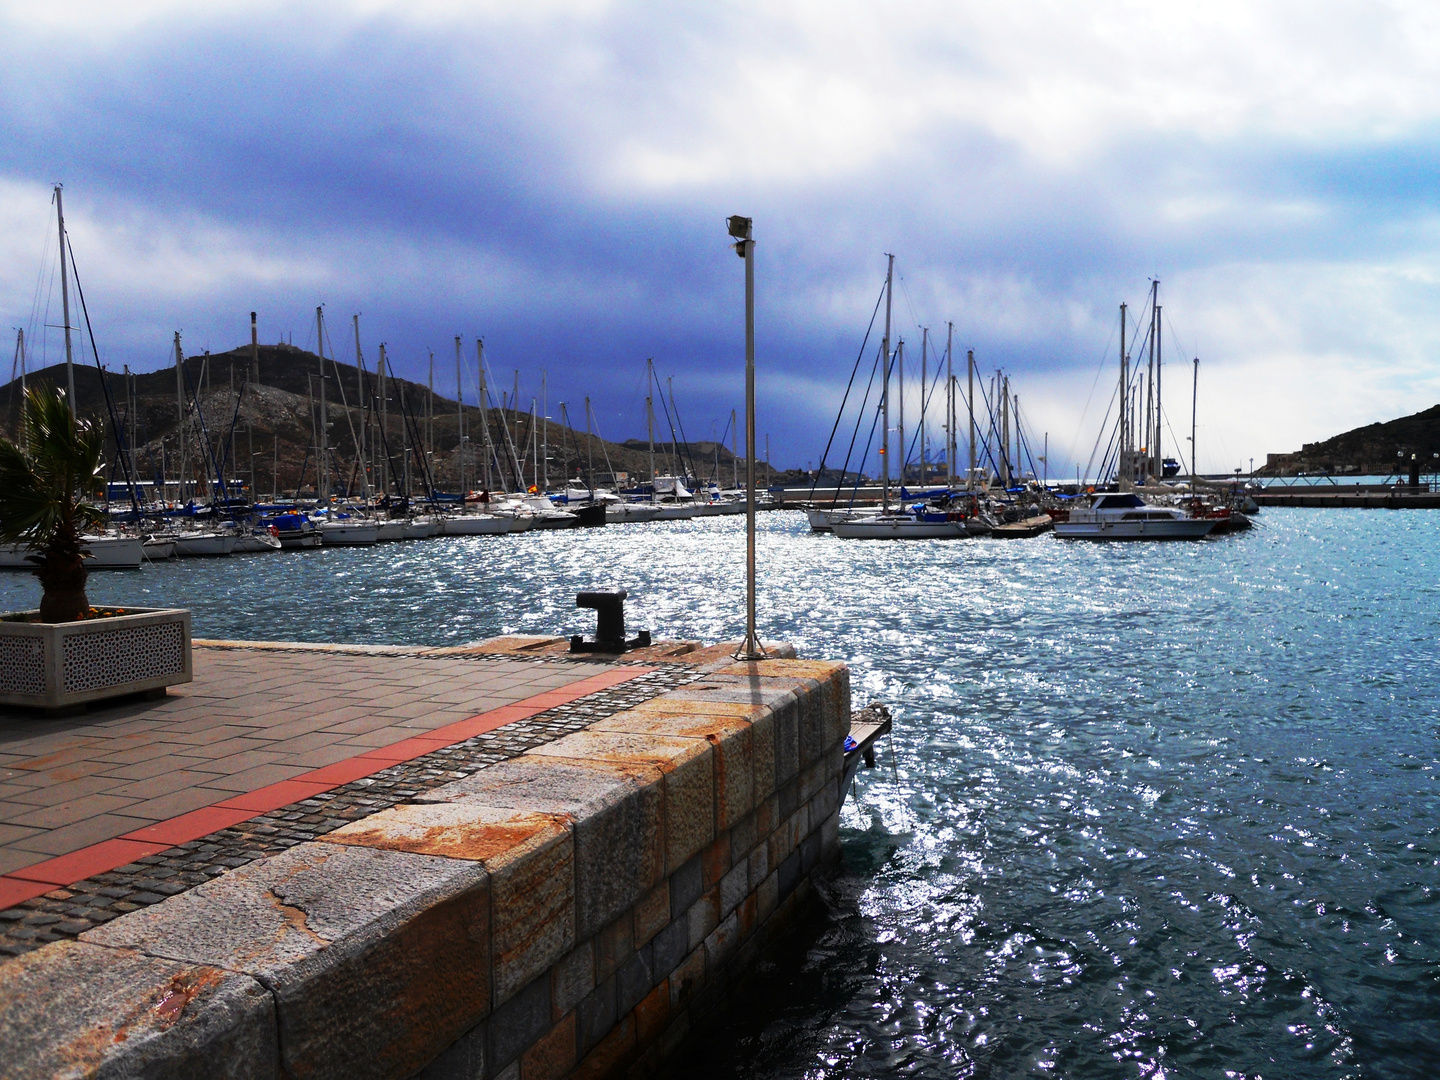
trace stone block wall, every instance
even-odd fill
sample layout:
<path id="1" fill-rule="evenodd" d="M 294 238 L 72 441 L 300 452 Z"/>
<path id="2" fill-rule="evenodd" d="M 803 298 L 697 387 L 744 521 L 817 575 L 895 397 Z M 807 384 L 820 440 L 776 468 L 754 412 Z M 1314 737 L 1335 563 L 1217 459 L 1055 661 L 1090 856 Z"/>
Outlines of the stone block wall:
<path id="1" fill-rule="evenodd" d="M 837 849 L 843 753 L 850 712 L 848 672 L 840 663 L 771 660 L 744 664 L 696 656 L 706 664 L 698 681 L 513 758 L 92 930 L 77 941 L 32 952 L 0 968 L 0 1042 L 17 1077 L 98 1065 L 124 1075 L 542 1080 L 642 1075 L 661 1065 L 701 1016 L 707 1018 L 807 891 L 811 874 Z"/>

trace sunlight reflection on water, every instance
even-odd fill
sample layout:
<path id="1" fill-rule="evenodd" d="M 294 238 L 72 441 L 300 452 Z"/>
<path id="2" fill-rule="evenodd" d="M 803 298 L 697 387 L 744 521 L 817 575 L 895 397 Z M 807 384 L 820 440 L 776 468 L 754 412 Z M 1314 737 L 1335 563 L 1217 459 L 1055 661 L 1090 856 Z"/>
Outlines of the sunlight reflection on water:
<path id="1" fill-rule="evenodd" d="M 771 991 L 727 1020 L 725 1044 L 685 1064 L 691 1074 L 721 1077 L 1044 1075 L 1406 1076 L 1440 1059 L 1440 946 L 1435 930 L 1440 889 L 1436 743 L 1440 716 L 1433 672 L 1440 617 L 1440 514 L 1267 509 L 1252 534 L 1196 544 L 1091 546 L 1054 540 L 868 543 L 811 535 L 795 512 L 761 516 L 761 633 L 851 664 L 855 700 L 891 703 L 897 728 L 878 771 L 862 774 L 844 814 L 845 869 L 827 888 L 829 914 L 794 971 L 774 970 Z M 574 611 L 575 591 L 615 585 L 630 589 L 627 623 L 665 638 L 733 639 L 743 630 L 743 519 L 718 519 L 189 561 L 91 577 L 93 603 L 189 605 L 198 636 L 448 645 L 502 633 L 588 632 L 594 616 Z M 32 578 L 15 573 L 0 579 L 0 604 L 29 607 L 38 594 Z"/>

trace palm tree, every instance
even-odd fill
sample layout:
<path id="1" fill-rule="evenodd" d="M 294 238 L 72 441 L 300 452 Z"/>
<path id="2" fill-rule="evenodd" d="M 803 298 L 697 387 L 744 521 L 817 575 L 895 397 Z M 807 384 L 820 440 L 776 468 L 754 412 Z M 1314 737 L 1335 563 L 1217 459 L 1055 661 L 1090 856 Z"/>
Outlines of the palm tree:
<path id="1" fill-rule="evenodd" d="M 87 421 L 77 421 L 62 393 L 40 384 L 27 389 L 22 417 L 25 451 L 7 438 L 0 437 L 0 542 L 24 542 L 35 554 L 28 556 L 44 589 L 39 611 L 41 622 L 71 622 L 88 613 L 86 551 L 81 531 L 104 522 L 105 512 L 82 498 L 104 474 L 101 459 L 103 431 Z"/>

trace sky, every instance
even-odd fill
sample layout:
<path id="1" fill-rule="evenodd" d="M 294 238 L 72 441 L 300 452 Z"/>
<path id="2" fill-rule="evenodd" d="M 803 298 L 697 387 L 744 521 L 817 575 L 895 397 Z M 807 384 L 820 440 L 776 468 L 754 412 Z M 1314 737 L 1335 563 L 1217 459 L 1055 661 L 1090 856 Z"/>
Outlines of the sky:
<path id="1" fill-rule="evenodd" d="M 894 253 L 894 335 L 905 338 L 912 430 L 922 327 L 988 372 L 1007 371 L 1032 443 L 1048 442 L 1051 475 L 1068 475 L 1091 459 L 1115 387 L 1118 304 L 1142 307 L 1154 278 L 1164 307 L 1166 452 L 1189 459 L 1193 358 L 1198 357 L 1197 466 L 1228 471 L 1362 424 L 1416 412 L 1440 400 L 1436 313 L 1440 275 L 1440 7 L 1406 2 L 1006 3 L 768 3 L 448 2 L 0 2 L 0 316 L 30 335 L 32 366 L 62 358 L 51 189 L 57 181 L 102 361 L 148 371 L 167 363 L 176 329 L 190 353 L 248 343 L 250 310 L 259 311 L 260 339 L 315 346 L 314 308 L 325 305 L 329 349 L 353 357 L 352 314 L 369 362 L 382 340 L 399 373 L 424 381 L 434 351 L 437 389 L 453 394 L 458 334 L 473 402 L 475 338 L 482 336 L 494 379 L 529 403 L 544 377 L 551 416 L 590 397 L 606 438 L 644 437 L 645 359 L 670 380 L 689 439 L 717 438 L 744 397 L 743 264 L 728 247 L 727 214 L 755 219 L 758 425 L 778 467 L 817 464 Z"/>

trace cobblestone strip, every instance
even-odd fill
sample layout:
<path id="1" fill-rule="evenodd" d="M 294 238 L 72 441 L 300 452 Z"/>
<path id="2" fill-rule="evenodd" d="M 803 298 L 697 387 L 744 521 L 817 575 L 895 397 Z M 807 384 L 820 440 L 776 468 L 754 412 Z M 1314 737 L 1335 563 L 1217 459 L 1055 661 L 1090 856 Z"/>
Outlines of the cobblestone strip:
<path id="1" fill-rule="evenodd" d="M 322 836 L 338 828 L 573 732 L 703 676 L 692 665 L 662 664 L 654 670 L 616 686 L 362 778 L 290 806 L 256 816 L 234 826 L 34 898 L 0 912 L 0 962 L 54 941 L 74 937 L 117 916 L 158 902 L 250 862 Z"/>

